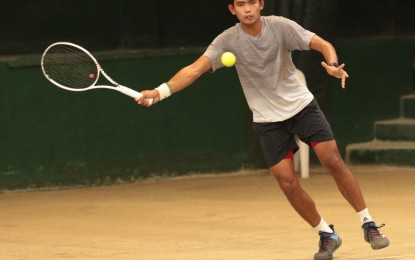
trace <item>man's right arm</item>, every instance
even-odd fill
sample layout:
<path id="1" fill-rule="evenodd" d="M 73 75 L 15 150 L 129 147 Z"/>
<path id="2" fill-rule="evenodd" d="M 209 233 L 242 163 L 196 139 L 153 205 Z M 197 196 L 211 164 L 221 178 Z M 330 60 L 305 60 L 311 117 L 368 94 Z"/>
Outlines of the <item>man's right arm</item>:
<path id="1" fill-rule="evenodd" d="M 179 91 L 187 87 L 197 80 L 199 77 L 211 69 L 212 67 L 211 61 L 206 56 L 202 56 L 195 61 L 195 62 L 190 65 L 185 67 L 178 72 L 166 83 L 170 90 L 170 95 Z M 153 99 L 152 105 L 160 101 L 160 94 L 158 90 L 154 89 L 155 90 L 145 90 L 140 93 L 144 95 L 142 97 L 136 100 L 139 104 L 148 107 L 151 105 L 150 102 L 147 102 L 148 99 Z"/>

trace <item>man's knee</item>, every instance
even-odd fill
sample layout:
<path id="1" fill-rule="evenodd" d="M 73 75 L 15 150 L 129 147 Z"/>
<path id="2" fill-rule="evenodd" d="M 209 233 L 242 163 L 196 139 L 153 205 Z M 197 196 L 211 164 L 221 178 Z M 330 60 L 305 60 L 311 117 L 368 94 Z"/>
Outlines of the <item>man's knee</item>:
<path id="1" fill-rule="evenodd" d="M 337 146 L 335 142 L 336 141 L 329 141 L 327 142 L 323 142 L 319 143 L 313 147 L 323 167 L 330 171 L 330 172 L 335 171 L 337 171 L 344 167 L 344 162 L 340 154 Z"/>
<path id="2" fill-rule="evenodd" d="M 325 159 L 324 162 L 322 162 L 323 167 L 329 170 L 331 171 L 329 172 L 337 172 L 343 168 L 344 166 L 344 162 L 340 154 L 336 153 L 333 153 Z"/>
<path id="3" fill-rule="evenodd" d="M 280 187 L 284 192 L 285 193 L 289 193 L 296 190 L 300 187 L 299 183 L 298 178 L 295 173 L 294 169 L 287 169 L 275 167 L 274 166 L 271 170 L 272 173 L 276 179 Z"/>

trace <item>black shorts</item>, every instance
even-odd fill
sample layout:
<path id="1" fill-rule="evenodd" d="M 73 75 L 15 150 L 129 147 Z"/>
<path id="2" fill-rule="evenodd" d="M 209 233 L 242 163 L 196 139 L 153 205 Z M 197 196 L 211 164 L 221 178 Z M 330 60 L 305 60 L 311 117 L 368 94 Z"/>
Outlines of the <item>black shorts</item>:
<path id="1" fill-rule="evenodd" d="M 298 146 L 294 139 L 294 135 L 297 135 L 301 141 L 311 146 L 310 143 L 334 140 L 334 135 L 329 124 L 315 99 L 306 106 L 306 107 L 293 117 L 283 121 L 267 123 L 253 123 L 253 129 L 258 134 L 268 167 L 271 167 L 275 165 L 285 158 L 289 151 L 297 152 Z"/>

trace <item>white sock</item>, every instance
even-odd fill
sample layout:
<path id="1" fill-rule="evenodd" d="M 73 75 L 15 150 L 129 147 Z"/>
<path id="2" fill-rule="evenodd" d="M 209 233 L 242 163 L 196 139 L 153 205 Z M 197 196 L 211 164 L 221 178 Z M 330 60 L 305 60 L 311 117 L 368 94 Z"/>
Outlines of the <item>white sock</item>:
<path id="1" fill-rule="evenodd" d="M 373 220 L 370 214 L 369 213 L 368 208 L 365 208 L 365 209 L 359 212 L 357 212 L 358 216 L 360 220 L 361 224 L 362 225 L 369 222 L 373 221 Z"/>
<path id="2" fill-rule="evenodd" d="M 323 232 L 328 233 L 332 233 L 334 232 L 329 226 L 323 218 L 321 218 L 321 220 L 319 224 L 315 227 L 314 228 L 318 233 Z"/>

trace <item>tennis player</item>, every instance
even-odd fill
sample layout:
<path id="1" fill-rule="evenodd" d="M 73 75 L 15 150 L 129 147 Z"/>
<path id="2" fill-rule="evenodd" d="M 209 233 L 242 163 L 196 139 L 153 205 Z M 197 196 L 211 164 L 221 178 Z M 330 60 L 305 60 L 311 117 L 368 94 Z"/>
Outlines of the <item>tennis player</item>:
<path id="1" fill-rule="evenodd" d="M 300 185 L 294 169 L 293 154 L 299 149 L 294 139 L 295 134 L 304 142 L 313 148 L 322 165 L 334 179 L 341 193 L 357 213 L 366 240 L 373 249 L 380 249 L 388 246 L 390 242 L 378 229 L 382 226 L 377 226 L 369 213 L 359 186 L 355 178 L 342 159 L 331 128 L 312 93 L 298 79 L 291 55 L 294 50 L 312 50 L 320 52 L 326 61 L 320 63 L 329 75 L 341 80 L 341 86 L 345 88 L 345 82 L 349 75 L 344 69 L 345 64 L 338 65 L 338 57 L 332 44 L 287 18 L 273 16 L 260 16 L 264 5 L 264 0 L 227 0 L 229 11 L 238 18 L 239 22 L 216 37 L 201 57 L 192 64 L 182 69 L 167 82 L 152 90 L 142 91 L 143 96 L 137 102 L 146 107 L 151 106 L 145 98 L 152 98 L 154 104 L 185 88 L 193 83 L 203 74 L 223 67 L 220 57 L 223 52 L 230 51 L 237 57 L 236 67 L 240 82 L 249 106 L 253 114 L 253 129 L 258 134 L 268 166 L 291 205 L 298 213 L 320 235 L 319 250 L 313 259 L 332 259 L 334 251 L 343 243 L 331 224 L 330 225 L 320 216 L 312 199 Z"/>

